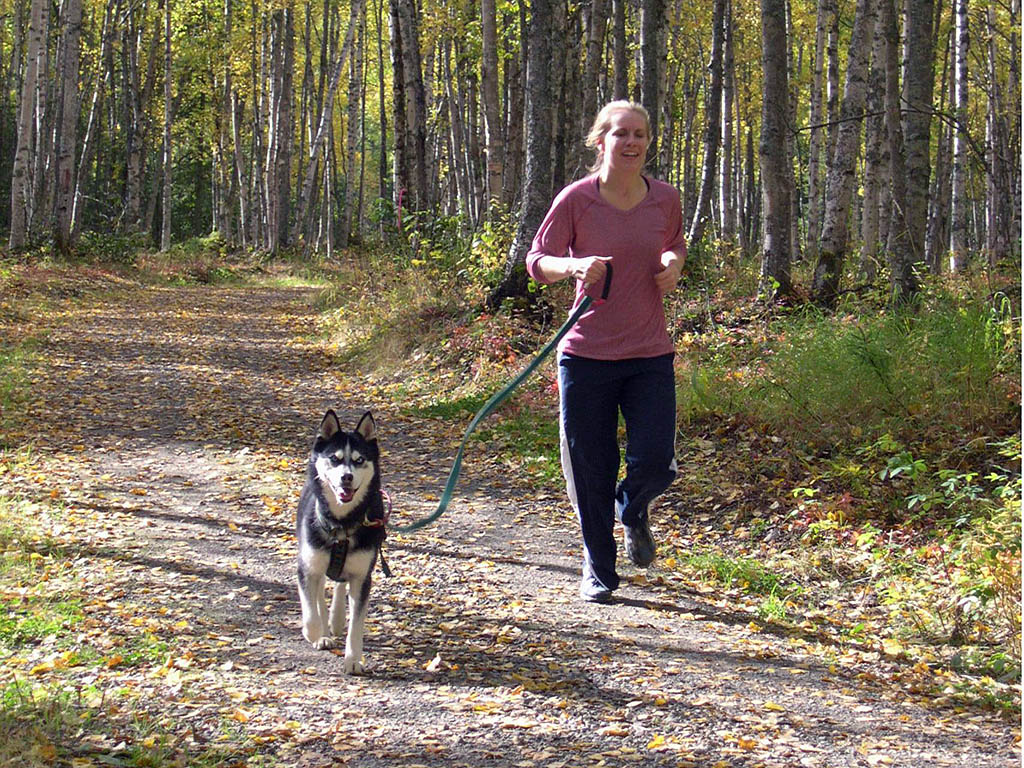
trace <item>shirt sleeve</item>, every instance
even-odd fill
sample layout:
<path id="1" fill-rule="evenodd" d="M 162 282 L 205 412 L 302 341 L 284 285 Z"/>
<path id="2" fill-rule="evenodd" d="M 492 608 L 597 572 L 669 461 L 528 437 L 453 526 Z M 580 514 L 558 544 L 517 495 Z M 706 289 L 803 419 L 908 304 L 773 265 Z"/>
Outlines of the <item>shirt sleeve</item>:
<path id="1" fill-rule="evenodd" d="M 574 226 L 570 196 L 567 188 L 556 197 L 536 233 L 526 259 L 526 268 L 529 275 L 539 283 L 547 282 L 536 268 L 537 261 L 544 256 L 567 257 L 574 235 Z"/>
<path id="2" fill-rule="evenodd" d="M 682 218 L 681 202 L 679 194 L 675 187 L 669 186 L 669 198 L 666 243 L 662 252 L 673 251 L 679 252 L 685 256 L 686 252 L 686 244 Z"/>

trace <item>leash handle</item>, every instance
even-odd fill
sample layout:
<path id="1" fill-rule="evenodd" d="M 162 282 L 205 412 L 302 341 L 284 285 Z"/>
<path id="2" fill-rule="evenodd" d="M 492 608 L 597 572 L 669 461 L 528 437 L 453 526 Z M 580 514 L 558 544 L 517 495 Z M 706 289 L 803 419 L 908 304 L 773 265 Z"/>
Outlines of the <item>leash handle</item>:
<path id="1" fill-rule="evenodd" d="M 451 500 L 460 474 L 464 451 L 469 438 L 479 423 L 512 393 L 537 368 L 595 301 L 591 296 L 584 296 L 583 300 L 556 333 L 554 337 L 543 347 L 529 364 L 508 384 L 492 396 L 478 411 L 466 429 L 458 450 L 437 508 L 432 514 L 404 526 L 393 526 L 392 530 L 399 533 L 408 533 L 426 526 L 437 520 L 446 510 Z M 610 289 L 612 271 L 609 264 L 601 297 L 596 303 L 604 302 Z"/>
<path id="2" fill-rule="evenodd" d="M 613 268 L 611 263 L 606 263 L 606 273 L 600 298 L 595 300 L 595 305 L 599 306 L 607 300 L 610 292 L 613 275 Z"/>

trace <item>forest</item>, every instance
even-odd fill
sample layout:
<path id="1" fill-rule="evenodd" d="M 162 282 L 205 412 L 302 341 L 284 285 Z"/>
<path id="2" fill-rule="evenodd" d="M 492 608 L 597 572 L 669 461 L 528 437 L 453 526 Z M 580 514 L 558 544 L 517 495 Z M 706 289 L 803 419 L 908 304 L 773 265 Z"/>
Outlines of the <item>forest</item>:
<path id="1" fill-rule="evenodd" d="M 793 263 L 813 265 L 807 288 L 821 304 L 833 304 L 842 291 L 887 276 L 895 297 L 912 294 L 922 276 L 1020 260 L 1020 2 L 849 1 L 641 0 L 416 3 L 412 0 L 307 3 L 275 2 L 4 0 L 0 38 L 0 200 L 0 225 L 14 250 L 48 242 L 63 253 L 96 239 L 160 247 L 213 234 L 229 248 L 274 253 L 287 249 L 330 255 L 350 244 L 401 238 L 413 244 L 465 242 L 496 227 L 519 230 L 501 240 L 503 276 L 495 275 L 491 301 L 524 293 L 523 250 L 555 190 L 586 172 L 584 136 L 597 107 L 616 97 L 640 101 L 654 117 L 648 169 L 680 189 L 691 249 L 716 262 L 751 258 L 760 264 L 762 293 L 791 293 Z"/>
<path id="2" fill-rule="evenodd" d="M 824 768 L 878 766 L 1004 768 L 1021 765 L 1021 25 L 1019 0 L 580 0 L 0 0 L 0 735 L 0 765 L 21 768 L 584 768 Z M 572 303 L 574 285 L 528 280 L 523 258 L 552 197 L 592 163 L 584 138 L 600 105 L 622 97 L 645 105 L 653 124 L 646 171 L 679 189 L 688 253 L 680 284 L 663 299 L 674 355 L 677 479 L 649 508 L 657 558 L 645 569 L 620 559 L 622 583 L 610 605 L 580 601 L 580 532 L 560 464 L 558 371 L 552 357 L 537 359 Z M 342 674 L 341 649 L 319 650 L 303 639 L 296 585 L 296 509 L 315 432 L 328 407 L 350 428 L 370 409 L 380 433 L 392 577 L 375 571 L 361 677 Z M 403 527 L 432 514 L 451 466 L 463 469 L 446 512 L 415 532 Z M 497 391 L 534 372 L 482 422 Z"/>

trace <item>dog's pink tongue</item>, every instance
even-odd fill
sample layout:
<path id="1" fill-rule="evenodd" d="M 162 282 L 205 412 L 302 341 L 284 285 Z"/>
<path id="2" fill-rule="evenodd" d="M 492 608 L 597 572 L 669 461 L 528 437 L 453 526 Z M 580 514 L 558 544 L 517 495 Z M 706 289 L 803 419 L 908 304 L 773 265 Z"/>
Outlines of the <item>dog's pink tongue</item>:
<path id="1" fill-rule="evenodd" d="M 351 501 L 354 495 L 353 491 L 349 489 L 342 489 L 340 493 L 340 500 L 344 503 Z"/>

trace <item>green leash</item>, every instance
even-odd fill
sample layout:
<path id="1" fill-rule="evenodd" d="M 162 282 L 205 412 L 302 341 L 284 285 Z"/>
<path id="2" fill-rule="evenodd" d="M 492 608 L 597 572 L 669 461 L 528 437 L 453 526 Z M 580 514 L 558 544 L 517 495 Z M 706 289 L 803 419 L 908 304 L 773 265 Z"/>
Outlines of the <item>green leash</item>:
<path id="1" fill-rule="evenodd" d="M 424 527 L 436 521 L 446 510 L 452 498 L 460 474 L 465 446 L 470 436 L 481 421 L 485 418 L 500 404 L 509 397 L 522 382 L 530 376 L 593 303 L 595 299 L 586 295 L 577 308 L 564 323 L 555 335 L 539 352 L 527 366 L 508 384 L 492 396 L 478 411 L 468 426 L 464 434 L 437 509 L 430 515 L 404 526 L 394 526 L 390 529 L 399 533 L 408 533 Z M 612 279 L 612 267 L 608 263 L 604 286 L 598 304 L 607 299 Z"/>

